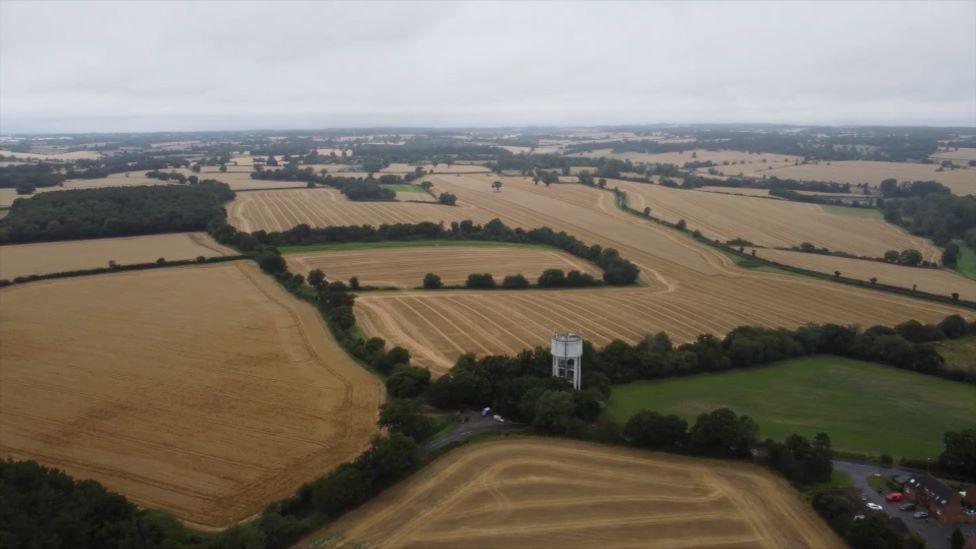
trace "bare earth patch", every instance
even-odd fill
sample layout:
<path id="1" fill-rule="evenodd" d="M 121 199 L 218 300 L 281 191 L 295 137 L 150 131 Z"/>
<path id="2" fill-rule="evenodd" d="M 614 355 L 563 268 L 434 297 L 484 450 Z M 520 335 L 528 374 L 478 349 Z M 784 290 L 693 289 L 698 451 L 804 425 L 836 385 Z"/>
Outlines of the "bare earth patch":
<path id="1" fill-rule="evenodd" d="M 355 511 L 346 514 L 326 530 L 310 536 L 298 546 L 312 547 L 327 540 L 330 546 L 483 548 L 500 547 L 798 547 L 839 548 L 845 546 L 786 482 L 756 465 L 676 456 L 573 441 L 527 438 L 478 443 L 453 451 Z"/>
<path id="2" fill-rule="evenodd" d="M 376 412 L 383 395 L 380 383 L 348 357 L 332 339 L 315 309 L 290 295 L 248 261 L 46 281 L 0 289 L 0 336 L 4 342 L 0 363 L 0 455 L 62 468 L 75 477 L 95 479 L 143 506 L 168 510 L 184 521 L 204 527 L 222 527 L 255 514 L 272 501 L 292 494 L 301 484 L 360 454 L 375 431 Z"/>
<path id="3" fill-rule="evenodd" d="M 200 232 L 127 237 L 21 244 L 0 246 L 0 279 L 11 279 L 20 276 L 104 267 L 112 260 L 119 264 L 141 263 L 154 261 L 161 257 L 169 260 L 194 259 L 199 256 L 206 257 L 236 255 L 236 252 L 215 242 L 208 234 Z"/>

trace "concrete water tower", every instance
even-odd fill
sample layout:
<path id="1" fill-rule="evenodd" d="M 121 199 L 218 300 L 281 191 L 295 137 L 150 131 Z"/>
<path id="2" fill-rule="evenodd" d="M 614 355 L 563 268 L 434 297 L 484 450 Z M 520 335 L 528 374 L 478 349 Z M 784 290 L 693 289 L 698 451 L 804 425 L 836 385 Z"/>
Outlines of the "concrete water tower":
<path id="1" fill-rule="evenodd" d="M 580 333 L 569 332 L 567 333 L 555 333 L 551 338 L 551 353 L 553 358 L 552 371 L 553 376 L 565 379 L 570 382 L 575 390 L 579 390 L 581 383 L 581 362 L 583 337 Z"/>

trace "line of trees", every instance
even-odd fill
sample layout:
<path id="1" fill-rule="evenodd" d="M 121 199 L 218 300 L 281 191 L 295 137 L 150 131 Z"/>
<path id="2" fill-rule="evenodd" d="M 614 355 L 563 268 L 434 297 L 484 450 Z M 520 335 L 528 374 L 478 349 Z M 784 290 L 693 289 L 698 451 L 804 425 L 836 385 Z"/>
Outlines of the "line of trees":
<path id="1" fill-rule="evenodd" d="M 604 282 L 595 278 L 590 273 L 583 273 L 577 270 L 572 270 L 567 273 L 560 269 L 547 269 L 538 277 L 536 286 L 540 288 L 570 288 L 604 286 Z M 512 290 L 531 288 L 529 280 L 522 274 L 506 275 L 500 284 L 496 281 L 491 273 L 471 273 L 466 280 L 463 287 L 470 289 L 494 289 L 498 288 Z M 422 288 L 427 289 L 444 289 L 441 277 L 434 273 L 427 273 L 422 280 Z"/>
<path id="2" fill-rule="evenodd" d="M 9 243 L 94 238 L 201 230 L 206 229 L 210 221 L 224 216 L 223 204 L 235 196 L 226 184 L 211 180 L 206 180 L 192 186 L 175 186 L 169 185 L 95 188 L 42 193 L 27 199 L 15 201 L 6 217 L 0 220 L 0 243 Z"/>
<path id="3" fill-rule="evenodd" d="M 327 242 L 368 242 L 424 240 L 475 240 L 533 244 L 552 246 L 589 261 L 603 269 L 603 282 L 609 285 L 621 286 L 635 284 L 640 272 L 638 267 L 620 255 L 617 250 L 596 245 L 589 245 L 563 231 L 557 232 L 547 227 L 528 230 L 507 227 L 500 219 L 494 219 L 482 226 L 469 220 L 451 223 L 449 228 L 440 223 L 424 222 L 413 224 L 385 224 L 375 227 L 369 225 L 314 228 L 302 224 L 283 232 L 266 232 L 242 233 L 221 220 L 208 229 L 219 242 L 239 247 L 243 251 L 251 251 L 262 245 L 276 246 L 309 244 Z"/>
<path id="4" fill-rule="evenodd" d="M 302 168 L 296 164 L 290 163 L 284 167 L 273 170 L 259 170 L 251 173 L 251 178 L 261 180 L 297 181 L 306 182 L 309 186 L 322 185 L 335 188 L 345 195 L 349 200 L 360 201 L 390 201 L 396 199 L 396 192 L 391 189 L 382 187 L 373 180 L 367 180 L 356 178 L 337 177 L 326 173 L 316 173 L 314 169 L 310 167 Z M 402 179 L 397 176 L 393 176 L 393 182 L 402 182 Z"/>

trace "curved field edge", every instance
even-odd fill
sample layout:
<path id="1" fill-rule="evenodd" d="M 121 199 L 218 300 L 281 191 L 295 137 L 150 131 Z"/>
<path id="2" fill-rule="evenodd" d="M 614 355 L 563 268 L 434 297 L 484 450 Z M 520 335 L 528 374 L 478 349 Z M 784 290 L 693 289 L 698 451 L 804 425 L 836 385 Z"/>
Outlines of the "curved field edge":
<path id="1" fill-rule="evenodd" d="M 301 547 L 389 547 L 398 546 L 449 547 L 626 546 L 662 547 L 720 545 L 842 547 L 842 543 L 786 482 L 767 470 L 753 464 L 692 458 L 569 440 L 508 437 L 500 440 L 473 442 L 451 451 L 356 510 L 297 544 Z"/>
<path id="2" fill-rule="evenodd" d="M 606 413 L 618 422 L 643 409 L 681 416 L 692 421 L 699 415 L 724 406 L 753 418 L 760 426 L 759 438 L 780 440 L 793 433 L 810 436 L 822 431 L 830 435 L 835 450 L 870 455 L 888 454 L 897 457 L 921 458 L 936 457 L 942 451 L 942 436 L 945 431 L 969 427 L 976 416 L 976 387 L 869 362 L 831 356 L 816 356 L 795 359 L 762 367 L 658 381 L 644 381 L 614 386 Z"/>
<path id="3" fill-rule="evenodd" d="M 290 495 L 303 483 L 358 455 L 369 445 L 383 393 L 381 383 L 341 351 L 314 308 L 294 298 L 253 265 L 237 262 L 38 282 L 0 290 L 4 305 L 0 313 L 6 342 L 0 368 L 0 448 L 4 455 L 64 469 L 77 478 L 93 478 L 142 506 L 169 511 L 191 527 L 213 530 L 257 514 L 266 504 Z M 148 295 L 152 300 L 113 299 L 121 295 Z M 57 347 L 48 344 L 52 333 L 60 334 Z"/>

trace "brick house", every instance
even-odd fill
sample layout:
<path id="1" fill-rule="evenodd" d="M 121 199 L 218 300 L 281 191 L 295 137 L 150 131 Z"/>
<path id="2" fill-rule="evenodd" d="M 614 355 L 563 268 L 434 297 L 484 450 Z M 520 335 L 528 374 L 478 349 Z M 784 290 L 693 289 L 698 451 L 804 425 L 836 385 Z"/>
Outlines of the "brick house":
<path id="1" fill-rule="evenodd" d="M 903 487 L 903 492 L 908 499 L 914 502 L 920 507 L 925 507 L 936 518 L 942 522 L 954 524 L 959 522 L 963 519 L 962 506 L 962 498 L 959 493 L 930 475 L 910 477 Z"/>

